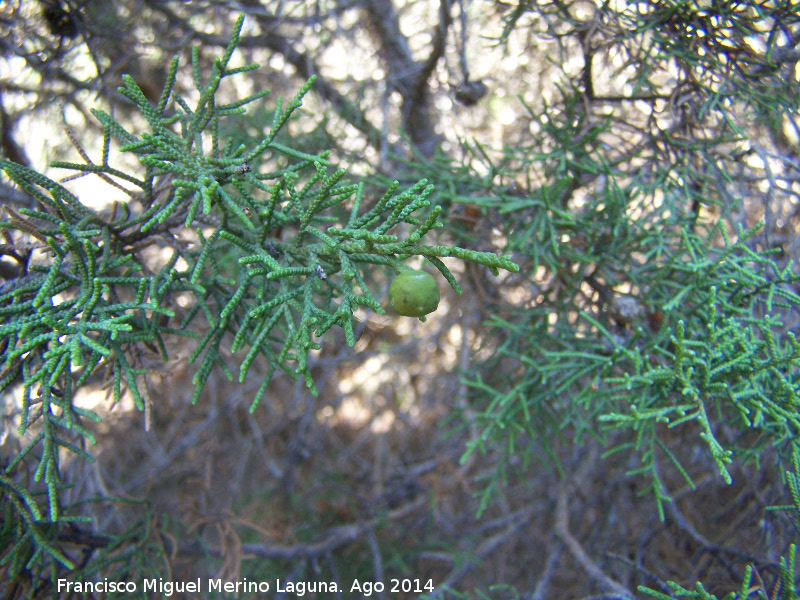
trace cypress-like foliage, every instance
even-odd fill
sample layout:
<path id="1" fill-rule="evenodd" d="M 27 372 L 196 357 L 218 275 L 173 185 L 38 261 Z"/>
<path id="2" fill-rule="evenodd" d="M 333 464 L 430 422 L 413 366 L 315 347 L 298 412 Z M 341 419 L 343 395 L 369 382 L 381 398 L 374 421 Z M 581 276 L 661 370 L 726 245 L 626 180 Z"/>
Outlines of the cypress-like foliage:
<path id="1" fill-rule="evenodd" d="M 518 268 L 511 260 L 493 254 L 421 243 L 429 231 L 441 227 L 441 209 L 428 201 L 433 188 L 425 179 L 403 190 L 393 183 L 376 204 L 366 207 L 363 184 L 347 181 L 345 169 L 332 169 L 326 154 L 310 154 L 275 141 L 315 81 L 313 76 L 285 106 L 279 98 L 269 131 L 255 147 L 235 146 L 220 138 L 220 120 L 241 116 L 246 106 L 267 96 L 267 90 L 227 104 L 217 104 L 216 93 L 227 81 L 258 66 L 228 67 L 244 21 L 239 17 L 228 47 L 208 72 L 202 74 L 197 47 L 191 57 L 197 100 L 193 105 L 174 90 L 179 61 L 173 58 L 159 103 L 151 105 L 135 81 L 127 75 L 120 90 L 146 119 L 149 131 L 128 131 L 103 110 L 92 111 L 103 126 L 102 160 L 96 164 L 81 150 L 85 163 L 56 162 L 52 166 L 101 176 L 109 183 L 118 179 L 139 189 L 128 203 L 117 203 L 109 215 L 91 210 L 61 184 L 7 159 L 0 160 L 0 169 L 34 201 L 35 208 L 6 209 L 0 228 L 20 254 L 21 274 L 0 287 L 0 394 L 22 383 L 22 435 L 28 434 L 31 442 L 4 463 L 0 481 L 3 491 L 2 564 L 34 596 L 66 570 L 80 568 L 81 577 L 124 571 L 130 580 L 137 572 L 152 578 L 161 569 L 147 557 L 164 549 L 147 534 L 147 513 L 120 536 L 89 535 L 77 527 L 86 520 L 72 515 L 72 507 L 62 505 L 60 493 L 69 484 L 61 474 L 63 451 L 88 462 L 94 460 L 85 447 L 94 443 L 91 425 L 99 416 L 74 404 L 75 391 L 100 373 L 117 403 L 126 389 L 148 417 L 153 400 L 147 391 L 145 354 L 156 352 L 165 361 L 170 358 L 168 339 L 177 336 L 193 339 L 195 403 L 215 367 L 234 378 L 222 355 L 225 349 L 241 357 L 238 378 L 243 381 L 258 356 L 269 365 L 250 409 L 258 407 L 276 370 L 304 381 L 313 394 L 317 391 L 308 363 L 308 352 L 321 347 L 318 340 L 335 325 L 343 328 L 347 345 L 354 346 L 353 313 L 360 306 L 384 312 L 363 278 L 365 270 L 386 267 L 402 272 L 404 260 L 419 256 L 429 259 L 459 294 L 461 289 L 440 258 L 453 257 L 483 264 L 493 271 Z M 144 172 L 137 176 L 109 164 L 112 143 L 138 158 Z M 145 259 L 142 250 L 151 245 L 170 247 L 171 256 L 156 267 Z M 62 546 L 75 543 L 93 557 L 82 564 Z M 176 312 L 176 297 L 190 296 L 189 308 L 180 315 Z M 281 167 L 265 174 L 258 169 L 266 161 Z M 345 222 L 337 219 L 344 206 L 350 210 Z M 118 550 L 123 546 L 133 553 L 123 560 Z M 194 242 L 178 235 L 194 233 Z"/>

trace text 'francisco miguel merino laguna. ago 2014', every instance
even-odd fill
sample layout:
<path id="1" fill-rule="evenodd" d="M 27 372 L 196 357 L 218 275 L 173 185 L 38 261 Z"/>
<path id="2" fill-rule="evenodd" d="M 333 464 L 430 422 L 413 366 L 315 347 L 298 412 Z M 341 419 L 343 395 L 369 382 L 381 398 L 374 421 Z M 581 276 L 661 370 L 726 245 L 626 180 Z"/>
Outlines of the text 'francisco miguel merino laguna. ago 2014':
<path id="1" fill-rule="evenodd" d="M 222 592 L 235 594 L 248 593 L 266 593 L 271 591 L 289 593 L 302 597 L 307 593 L 331 592 L 335 593 L 347 591 L 369 597 L 375 592 L 389 591 L 390 593 L 405 592 L 434 592 L 433 580 L 407 579 L 391 579 L 388 585 L 378 581 L 353 581 L 349 590 L 341 589 L 337 582 L 307 581 L 298 582 L 277 580 L 272 584 L 266 581 L 250 581 L 246 579 L 234 582 L 227 582 L 220 579 L 208 579 L 205 586 L 201 585 L 203 580 L 199 579 L 188 581 L 175 581 L 159 579 L 144 579 L 141 584 L 141 591 L 159 593 L 166 597 L 176 593 Z M 140 589 L 139 583 L 132 581 L 115 581 L 106 579 L 100 581 L 76 582 L 58 579 L 57 592 L 92 593 L 137 593 Z"/>

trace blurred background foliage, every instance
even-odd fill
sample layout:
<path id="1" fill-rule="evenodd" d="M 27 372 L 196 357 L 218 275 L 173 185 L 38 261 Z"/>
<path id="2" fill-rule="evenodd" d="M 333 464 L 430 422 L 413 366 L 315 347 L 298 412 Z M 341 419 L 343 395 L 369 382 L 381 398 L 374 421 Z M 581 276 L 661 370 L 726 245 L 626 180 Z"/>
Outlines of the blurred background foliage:
<path id="1" fill-rule="evenodd" d="M 800 5 L 796 1 L 530 2 L 423 0 L 296 1 L 43 0 L 5 2 L 0 9 L 0 145 L 2 156 L 58 179 L 50 160 L 76 160 L 67 130 L 91 156 L 101 155 L 103 134 L 88 109 L 98 107 L 135 130 L 145 124 L 117 88 L 128 73 L 155 105 L 175 53 L 188 65 L 193 43 L 207 62 L 226 47 L 235 17 L 246 15 L 236 60 L 263 66 L 219 93 L 223 103 L 268 89 L 274 93 L 220 133 L 237 143 L 256 144 L 270 127 L 273 96 L 291 98 L 311 75 L 317 76 L 299 117 L 289 122 L 278 140 L 312 155 L 330 149 L 329 160 L 364 180 L 367 207 L 396 179 L 408 187 L 424 177 L 436 186 L 429 199 L 445 208 L 443 242 L 511 256 L 521 270 L 494 276 L 483 267 L 449 260 L 465 294 L 446 293 L 428 323 L 361 310 L 355 350 L 346 347 L 341 331 L 331 330 L 308 360 L 320 396 L 287 378 L 275 378 L 254 415 L 247 411 L 262 382 L 254 371 L 239 386 L 212 374 L 196 407 L 190 406 L 193 368 L 179 344 L 170 348 L 172 363 L 149 365 L 148 383 L 155 408 L 149 433 L 129 400 L 112 406 L 101 389 L 86 390 L 79 402 L 104 416 L 94 428 L 96 463 L 65 462 L 63 502 L 92 523 L 51 533 L 65 554 L 102 567 L 95 576 L 338 581 L 347 596 L 351 579 L 431 578 L 441 598 L 723 598 L 795 598 L 792 543 L 797 541 L 798 411 L 798 195 L 800 191 Z M 0 460 L 4 465 L 20 448 L 18 397 L 4 394 Z M 121 194 L 96 177 L 64 183 L 87 205 L 103 211 Z M 6 597 L 53 597 L 45 582 L 0 583 Z M 24 207 L 29 200 L 2 178 L 3 205 Z M 366 279 L 384 300 L 389 273 L 377 268 Z M 5 282 L 18 276 L 7 253 L 0 267 Z M 176 90 L 193 89 L 190 73 L 179 73 Z M 277 170 L 279 164 L 252 164 L 259 171 Z"/>

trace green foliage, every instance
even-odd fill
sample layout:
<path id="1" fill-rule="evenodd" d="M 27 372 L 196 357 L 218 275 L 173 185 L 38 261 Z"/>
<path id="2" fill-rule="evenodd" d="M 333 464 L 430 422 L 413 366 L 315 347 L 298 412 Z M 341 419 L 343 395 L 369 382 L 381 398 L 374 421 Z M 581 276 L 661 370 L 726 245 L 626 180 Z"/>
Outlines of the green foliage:
<path id="1" fill-rule="evenodd" d="M 505 458 L 484 483 L 481 510 L 501 494 L 509 473 L 540 459 L 566 477 L 558 450 L 591 436 L 606 448 L 606 457 L 623 454 L 629 477 L 644 478 L 662 521 L 676 473 L 692 487 L 699 472 L 713 470 L 730 484 L 732 463 L 761 465 L 765 449 L 775 448 L 780 462 L 798 453 L 800 428 L 800 347 L 790 330 L 799 308 L 797 264 L 775 238 L 775 208 L 796 204 L 797 192 L 780 178 L 797 170 L 797 147 L 788 147 L 781 132 L 788 114 L 796 124 L 800 89 L 796 75 L 796 34 L 778 39 L 798 26 L 797 3 L 688 2 L 620 4 L 522 2 L 507 12 L 502 44 L 518 29 L 551 43 L 546 59 L 564 67 L 557 93 L 541 107 L 525 106 L 530 119 L 520 142 L 497 153 L 478 144 L 464 146 L 465 159 L 443 168 L 439 157 L 421 168 L 460 173 L 439 189 L 447 206 L 473 205 L 504 234 L 522 276 L 510 277 L 487 312 L 496 349 L 463 376 L 471 389 L 470 424 L 476 416 L 481 432 L 463 455 L 500 450 Z M 794 598 L 793 554 L 782 562 L 780 597 Z M 696 592 L 671 583 L 672 597 L 649 590 L 654 597 L 712 598 L 699 583 Z M 598 73 L 602 64 L 610 78 L 625 81 L 618 94 Z M 701 464 L 685 465 L 688 449 L 704 449 Z M 745 227 L 744 206 L 767 220 Z M 481 235 L 466 227 L 462 239 L 478 244 Z M 747 585 L 728 598 L 756 597 Z M 796 477 L 787 474 L 790 489 L 796 497 Z"/>
<path id="2" fill-rule="evenodd" d="M 487 481 L 480 510 L 500 494 L 512 464 L 541 459 L 562 471 L 558 446 L 593 438 L 605 447 L 607 458 L 625 457 L 629 476 L 643 479 L 662 520 L 672 497 L 669 482 L 711 471 L 730 484 L 733 462 L 760 464 L 768 447 L 795 467 L 785 474 L 793 505 L 782 507 L 800 528 L 798 340 L 786 329 L 800 307 L 794 264 L 773 238 L 772 206 L 797 197 L 791 189 L 797 154 L 782 138 L 785 114 L 797 115 L 797 5 L 791 1 L 756 3 L 681 0 L 630 4 L 520 2 L 505 14 L 504 43 L 518 27 L 554 41 L 547 59 L 564 69 L 556 94 L 541 106 L 526 106 L 529 137 L 499 153 L 465 142 L 460 165 L 441 155 L 401 160 L 403 184 L 383 180 L 378 202 L 369 202 L 367 188 L 330 164 L 329 155 L 289 136 L 286 125 L 301 106 L 313 78 L 285 105 L 279 98 L 263 138 L 242 143 L 236 124 L 245 107 L 267 95 L 267 90 L 225 104 L 217 99 L 227 80 L 257 66 L 230 67 L 243 23 L 239 20 L 229 46 L 204 74 L 196 47 L 192 54 L 193 91 L 185 96 L 178 91 L 178 58 L 172 60 L 163 93 L 154 107 L 130 76 L 120 90 L 146 119 L 147 131 L 128 131 L 108 113 L 93 111 L 103 128 L 102 161 L 53 165 L 139 188 L 109 213 L 93 212 L 58 182 L 7 160 L 0 160 L 4 173 L 33 200 L 28 208 L 6 209 L 0 230 L 14 250 L 19 276 L 0 285 L 0 393 L 10 394 L 21 382 L 23 450 L 1 464 L 0 566 L 18 582 L 32 573 L 29 595 L 78 564 L 79 552 L 64 550 L 69 542 L 92 552 L 80 575 L 162 573 L 163 565 L 150 561 L 166 552 L 147 512 L 125 532 L 87 538 L 79 507 L 62 505 L 64 456 L 91 462 L 93 412 L 74 405 L 76 390 L 102 379 L 117 402 L 127 388 L 141 411 L 151 410 L 146 377 L 153 360 L 168 360 L 176 337 L 193 339 L 195 402 L 215 367 L 240 380 L 265 369 L 251 411 L 263 400 L 277 370 L 316 391 L 308 356 L 335 325 L 353 346 L 353 312 L 360 307 L 383 311 L 365 276 L 376 270 L 405 273 L 404 260 L 424 256 L 460 294 L 461 288 L 441 258 L 457 258 L 516 273 L 487 295 L 492 352 L 464 376 L 480 432 L 463 457 L 500 448 L 505 458 Z M 496 240 L 502 234 L 515 261 L 477 250 L 423 243 L 430 231 L 447 225 L 462 236 L 461 245 L 478 249 L 486 234 L 441 218 L 466 206 L 478 209 Z M 752 565 L 727 599 L 796 598 L 795 545 L 781 561 L 776 588 L 768 591 Z M 671 582 L 661 590 L 638 589 L 653 598 L 715 598 L 698 582 L 693 590 Z M 139 159 L 143 172 L 135 175 L 108 163 L 112 144 Z M 764 199 L 763 222 L 754 225 L 739 214 L 744 203 Z M 609 77 L 627 84 L 613 91 L 597 73 L 602 63 Z M 701 463 L 686 465 L 686 450 L 701 449 Z M 147 247 L 170 248 L 169 257 L 146 253 Z"/>
<path id="3" fill-rule="evenodd" d="M 725 481 L 732 482 L 726 466 L 732 461 L 733 451 L 725 449 L 715 436 L 709 417 L 710 412 L 717 428 L 730 425 L 762 431 L 755 445 L 736 448 L 741 458 L 756 457 L 767 443 L 785 449 L 795 446 L 800 426 L 797 411 L 797 370 L 800 347 L 792 334 L 788 333 L 782 343 L 776 340 L 782 324 L 771 316 L 779 294 L 796 307 L 800 298 L 783 286 L 797 279 L 787 269 L 774 278 L 746 269 L 747 263 L 756 258 L 743 251 L 746 247 L 741 241 L 718 253 L 707 250 L 704 257 L 715 260 L 710 266 L 728 280 L 724 290 L 710 284 L 698 286 L 690 330 L 697 332 L 692 340 L 686 337 L 687 322 L 680 320 L 668 329 L 670 342 L 663 353 L 657 346 L 646 349 L 618 347 L 612 359 L 615 366 L 630 361 L 623 377 L 608 377 L 606 383 L 620 385 L 608 391 L 617 405 L 626 398 L 626 413 L 613 411 L 600 417 L 601 422 L 632 427 L 637 433 L 637 450 L 647 449 L 643 456 L 644 468 L 652 477 L 655 494 L 661 499 L 661 488 L 653 456 L 657 445 L 692 483 L 682 467 L 656 435 L 657 423 L 673 428 L 695 421 L 700 429 L 699 437 L 705 442 Z M 684 288 L 664 308 L 675 306 L 680 298 L 691 292 Z M 762 318 L 752 317 L 762 309 L 765 314 Z M 759 289 L 766 293 L 766 298 L 759 295 Z"/>
<path id="4" fill-rule="evenodd" d="M 608 50 L 585 39 L 587 21 L 575 18 L 558 2 L 548 8 L 523 2 L 507 19 L 506 37 L 529 9 L 541 18 L 532 22 L 581 39 L 584 65 L 579 77 L 566 75 L 554 107 L 539 111 L 529 107 L 531 139 L 505 150 L 498 160 L 480 146 L 470 147 L 468 161 L 482 163 L 484 193 L 475 177 L 449 198 L 502 214 L 501 226 L 525 279 L 516 281 L 524 305 L 498 306 L 488 321 L 497 333 L 497 352 L 465 377 L 474 392 L 482 433 L 466 453 L 501 445 L 507 458 L 518 455 L 526 465 L 533 457 L 549 457 L 559 468 L 555 441 L 593 436 L 605 445 L 615 433 L 609 453 L 632 452 L 640 464 L 629 475 L 644 475 L 663 519 L 663 502 L 671 500 L 657 466 L 663 457 L 691 484 L 691 477 L 670 446 L 677 429 L 691 427 L 726 482 L 732 460 L 758 460 L 764 447 L 776 446 L 785 460 L 796 449 L 800 423 L 798 419 L 798 343 L 786 329 L 785 317 L 800 309 L 795 265 L 780 254 L 762 227 L 732 226 L 733 215 L 753 190 L 742 181 L 762 181 L 771 190 L 765 202 L 792 197 L 769 171 L 747 167 L 748 155 L 790 166 L 790 158 L 761 148 L 749 118 L 796 110 L 799 90 L 795 77 L 788 81 L 779 75 L 780 61 L 766 65 L 749 55 L 735 62 L 722 50 L 727 36 L 796 25 L 798 17 L 781 2 L 758 11 L 723 2 L 711 8 L 701 2 L 650 3 L 639 12 L 605 6 L 592 16 L 626 37 L 616 49 L 630 58 L 628 96 L 605 96 L 595 90 L 592 68 Z M 660 101 L 684 87 L 693 89 L 679 110 Z M 754 68 L 772 80 L 776 94 L 762 95 L 765 84 L 752 85 Z M 658 78 L 677 64 L 678 82 L 674 87 Z M 607 110 L 626 101 L 638 101 L 643 111 Z M 636 131 L 623 143 L 614 143 L 622 130 Z M 490 484 L 484 498 L 487 503 L 494 493 Z M 693 37 L 702 28 L 706 36 Z"/>
<path id="5" fill-rule="evenodd" d="M 664 440 L 673 429 L 694 423 L 724 479 L 733 452 L 743 460 L 756 459 L 766 444 L 790 450 L 797 438 L 798 344 L 792 335 L 781 337 L 782 324 L 775 311 L 796 308 L 800 300 L 790 287 L 799 278 L 791 272 L 791 262 L 781 270 L 764 252 L 753 252 L 747 242 L 759 231 L 740 232 L 738 241 L 731 243 L 721 221 L 701 235 L 690 230 L 692 217 L 677 219 L 670 215 L 643 226 L 627 219 L 635 188 L 622 191 L 612 189 L 576 214 L 558 207 L 570 186 L 570 180 L 562 180 L 529 198 L 504 198 L 477 201 L 511 215 L 509 244 L 527 257 L 521 261 L 534 289 L 542 284 L 535 275 L 538 264 L 546 267 L 557 279 L 556 291 L 539 295 L 534 304 L 491 316 L 489 323 L 502 333 L 498 351 L 467 382 L 491 400 L 479 412 L 484 432 L 467 453 L 502 440 L 508 457 L 520 454 L 526 463 L 536 453 L 556 459 L 552 443 L 563 436 L 566 428 L 604 440 L 606 432 L 630 429 L 634 436 L 609 451 L 634 451 L 643 463 L 629 474 L 646 474 L 658 504 L 669 499 L 658 472 L 656 458 L 659 453 L 673 463 L 691 484 L 691 480 Z M 762 432 L 755 442 L 726 448 L 714 432 L 727 425 Z M 595 294 L 598 306 L 585 302 L 586 292 Z M 519 364 L 513 379 L 502 376 Z M 565 265 L 583 265 L 569 271 Z"/>
<path id="6" fill-rule="evenodd" d="M 512 261 L 489 253 L 421 243 L 429 231 L 441 227 L 439 207 L 429 208 L 433 186 L 422 180 L 401 191 L 396 181 L 375 204 L 362 211 L 364 185 L 346 180 L 344 169 L 330 170 L 325 153 L 312 155 L 274 141 L 313 84 L 313 77 L 284 108 L 279 98 L 268 134 L 251 148 L 226 142 L 220 135 L 220 121 L 241 115 L 247 105 L 266 96 L 266 90 L 233 102 L 218 104 L 216 95 L 226 80 L 258 66 L 229 67 L 244 21 L 239 18 L 229 46 L 207 74 L 202 74 L 197 47 L 191 54 L 196 97 L 194 104 L 175 90 L 179 59 L 172 59 L 165 87 L 156 106 L 151 105 L 133 79 L 125 75 L 121 91 L 146 119 L 150 131 L 129 131 L 101 109 L 92 111 L 103 127 L 102 162 L 94 163 L 80 150 L 86 164 L 58 162 L 52 166 L 98 175 L 117 186 L 116 178 L 139 188 L 129 203 L 117 203 L 109 215 L 91 210 L 59 183 L 4 158 L 0 164 L 6 175 L 33 199 L 36 208 L 6 209 L 5 238 L 19 249 L 20 276 L 0 287 L 0 393 L 9 393 L 15 383 L 22 383 L 22 416 L 19 435 L 28 435 L 28 444 L 2 468 L 4 526 L 2 563 L 15 578 L 27 570 L 53 578 L 76 564 L 63 553 L 57 532 L 80 519 L 59 503 L 65 483 L 60 472 L 61 450 L 91 462 L 86 446 L 95 442 L 89 423 L 100 417 L 74 404 L 75 392 L 102 372 L 116 403 L 127 387 L 140 410 L 150 413 L 146 379 L 149 358 L 168 359 L 171 340 L 177 335 L 198 340 L 190 358 L 198 363 L 194 380 L 196 401 L 215 366 L 233 377 L 224 353 L 240 354 L 239 379 L 244 380 L 258 356 L 266 360 L 267 369 L 250 410 L 261 401 L 276 370 L 301 379 L 316 394 L 307 354 L 321 346 L 317 339 L 338 324 L 350 346 L 354 345 L 353 312 L 360 306 L 383 312 L 361 273 L 386 265 L 398 273 L 408 257 L 425 256 L 460 293 L 460 288 L 441 258 L 454 257 L 483 264 L 493 271 L 518 268 Z M 108 163 L 113 140 L 139 160 L 145 172 L 138 177 Z M 143 249 L 151 245 L 170 248 L 171 256 L 162 260 L 149 259 Z M 178 311 L 177 298 L 189 298 L 187 311 Z M 29 488 L 24 484 L 30 465 L 35 465 Z M 113 548 L 127 539 L 122 536 L 107 542 Z M 95 571 L 105 558 L 89 563 Z"/>
<path id="7" fill-rule="evenodd" d="M 59 574 L 63 575 L 68 569 L 75 581 L 89 581 L 105 577 L 114 580 L 167 576 L 166 564 L 160 557 L 166 553 L 162 539 L 154 534 L 155 516 L 146 503 L 122 498 L 91 499 L 84 505 L 100 512 L 103 504 L 114 502 L 117 510 L 130 516 L 124 529 L 111 536 L 92 532 L 89 518 L 59 514 L 57 520 L 51 520 L 41 513 L 36 500 L 29 491 L 6 475 L 1 475 L 0 510 L 3 516 L 0 528 L 0 564 L 4 569 L 4 583 L 16 583 L 19 597 L 34 597 L 46 590 L 48 581 L 55 586 Z M 86 562 L 77 551 L 93 552 L 92 560 Z M 29 577 L 29 573 L 37 573 L 40 577 Z"/>
<path id="8" fill-rule="evenodd" d="M 796 600 L 800 597 L 795 572 L 796 544 L 790 544 L 788 555 L 780 558 L 778 577 L 771 592 L 767 589 L 761 577 L 751 564 L 747 566 L 738 592 L 731 592 L 724 596 L 724 600 L 745 600 L 752 598 L 779 600 Z M 800 449 L 793 443 L 792 470 L 784 472 L 792 501 L 792 505 L 768 507 L 771 510 L 787 512 L 793 522 L 796 532 L 800 532 L 800 495 L 798 485 L 800 474 Z M 667 582 L 671 594 L 668 595 L 640 585 L 639 590 L 648 596 L 663 600 L 678 598 L 687 598 L 701 600 L 715 600 L 715 596 L 709 594 L 699 581 L 696 585 L 696 591 L 689 590 L 673 582 Z"/>
<path id="9" fill-rule="evenodd" d="M 786 481 L 792 501 L 792 505 L 769 507 L 773 510 L 787 511 L 792 520 L 795 530 L 800 533 L 800 450 L 795 449 L 792 458 L 792 462 L 793 470 L 785 472 Z"/>
<path id="10" fill-rule="evenodd" d="M 722 600 L 746 600 L 750 598 L 756 598 L 760 600 L 796 600 L 799 596 L 795 576 L 794 566 L 796 546 L 792 543 L 788 559 L 783 557 L 780 561 L 780 574 L 772 593 L 765 587 L 763 582 L 752 566 L 746 567 L 742 583 L 738 592 L 730 592 L 724 596 Z M 661 600 L 670 600 L 684 598 L 691 600 L 716 600 L 716 596 L 708 593 L 701 582 L 696 583 L 695 590 L 685 588 L 674 582 L 668 582 L 669 595 L 640 585 L 638 590 L 647 596 Z"/>

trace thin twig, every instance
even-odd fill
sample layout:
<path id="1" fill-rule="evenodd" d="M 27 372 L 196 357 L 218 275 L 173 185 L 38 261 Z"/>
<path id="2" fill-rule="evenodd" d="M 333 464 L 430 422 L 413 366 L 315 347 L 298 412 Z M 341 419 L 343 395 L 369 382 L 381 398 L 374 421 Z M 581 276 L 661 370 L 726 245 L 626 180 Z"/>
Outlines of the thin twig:
<path id="1" fill-rule="evenodd" d="M 604 587 L 613 593 L 625 598 L 634 598 L 633 594 L 624 586 L 607 576 L 602 570 L 586 553 L 580 544 L 570 533 L 568 527 L 568 508 L 567 485 L 562 485 L 557 500 L 555 533 L 562 540 L 576 560 L 591 577 Z"/>
<path id="2" fill-rule="evenodd" d="M 529 600 L 544 600 L 547 596 L 548 588 L 561 554 L 562 548 L 561 544 L 557 544 L 550 551 L 541 576 L 537 584 L 533 594 Z"/>

